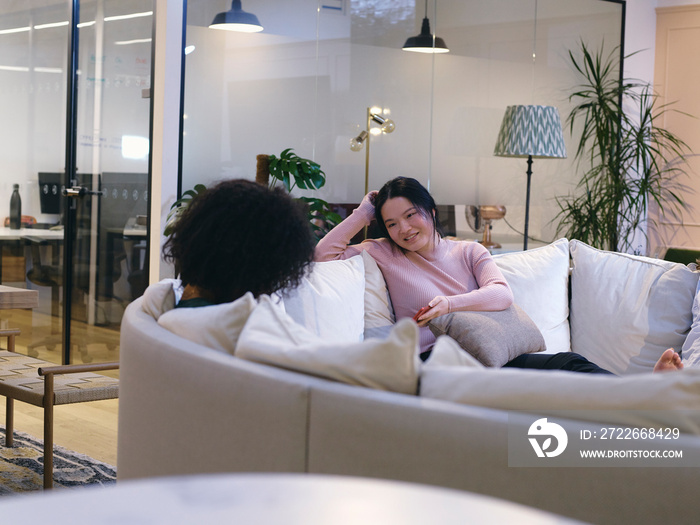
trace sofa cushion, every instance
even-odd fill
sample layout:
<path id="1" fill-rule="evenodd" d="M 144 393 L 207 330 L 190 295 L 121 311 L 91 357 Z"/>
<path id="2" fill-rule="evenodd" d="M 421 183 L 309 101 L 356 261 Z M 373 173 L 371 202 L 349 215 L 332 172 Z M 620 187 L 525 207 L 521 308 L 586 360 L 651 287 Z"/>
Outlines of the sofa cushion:
<path id="1" fill-rule="evenodd" d="M 571 309 L 570 316 L 572 349 L 602 367 L 618 374 L 650 372 L 663 351 L 670 347 L 680 350 L 691 326 L 692 318 L 691 309 L 699 275 L 682 264 L 626 254 L 595 249 L 579 241 L 571 241 L 570 250 L 573 260 Z"/>
<path id="2" fill-rule="evenodd" d="M 526 312 L 541 332 L 546 343 L 546 354 L 570 351 L 569 312 L 569 242 L 565 239 L 560 239 L 548 245 L 522 252 L 493 255 L 494 259 L 510 286 L 514 296 L 514 302 Z"/>
<path id="3" fill-rule="evenodd" d="M 210 348 L 233 354 L 240 334 L 250 314 L 255 307 L 256 302 L 252 294 L 249 292 L 233 302 L 194 308 L 185 308 L 173 309 L 162 314 L 158 320 L 158 324 L 179 336 Z"/>
<path id="4" fill-rule="evenodd" d="M 437 337 L 436 341 L 431 350 L 429 357 L 422 365 L 421 369 L 428 367 L 463 366 L 469 367 L 484 368 L 483 364 L 471 355 L 463 350 L 459 344 L 453 339 L 445 334 Z"/>
<path id="5" fill-rule="evenodd" d="M 694 298 L 691 311 L 693 320 L 692 321 L 691 328 L 683 344 L 681 354 L 683 363 L 685 367 L 700 367 L 700 283 L 699 281 Z"/>
<path id="6" fill-rule="evenodd" d="M 235 355 L 241 358 L 355 385 L 410 394 L 416 394 L 419 364 L 417 356 L 418 348 L 418 327 L 411 319 L 400 320 L 392 329 L 387 339 L 370 339 L 360 342 L 338 343 L 319 336 L 297 323 L 265 296 L 261 296 L 258 305 L 250 316 L 239 338 Z"/>
<path id="7" fill-rule="evenodd" d="M 697 369 L 651 374 L 639 374 L 622 377 L 561 371 L 520 369 L 497 369 L 461 367 L 424 367 L 421 373 L 420 396 L 491 408 L 522 411 L 545 415 L 557 415 L 565 418 L 644 427 L 678 427 L 684 432 L 700 434 L 700 373 Z"/>
<path id="8" fill-rule="evenodd" d="M 361 254 L 364 263 L 365 281 L 364 306 L 364 323 L 365 337 L 368 337 L 368 330 L 391 325 L 395 322 L 395 318 L 389 296 L 384 277 L 376 262 L 366 250 L 363 250 Z"/>
<path id="9" fill-rule="evenodd" d="M 298 287 L 284 294 L 284 309 L 291 318 L 312 332 L 328 341 L 341 342 L 354 342 L 363 340 L 364 324 L 365 277 L 362 256 L 358 255 L 345 260 L 312 263 L 311 270 Z"/>
<path id="10" fill-rule="evenodd" d="M 454 339 L 463 349 L 484 365 L 490 367 L 501 367 L 518 356 L 527 353 L 540 352 L 545 350 L 545 341 L 539 329 L 521 308 L 514 304 L 504 311 L 462 311 L 449 313 L 429 321 L 429 327 L 435 336 L 447 335 Z"/>
<path id="11" fill-rule="evenodd" d="M 180 294 L 175 292 L 181 289 L 181 284 L 180 280 L 174 279 L 164 279 L 161 281 L 153 284 L 147 287 L 143 294 L 142 309 L 156 320 L 164 313 L 174 308 Z"/>

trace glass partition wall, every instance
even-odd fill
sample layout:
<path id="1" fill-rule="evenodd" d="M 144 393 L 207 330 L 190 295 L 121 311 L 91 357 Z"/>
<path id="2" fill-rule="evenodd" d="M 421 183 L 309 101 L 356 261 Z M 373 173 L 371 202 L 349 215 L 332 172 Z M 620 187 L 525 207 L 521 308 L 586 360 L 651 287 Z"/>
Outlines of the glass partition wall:
<path id="1" fill-rule="evenodd" d="M 2 229 L 2 284 L 39 290 L 39 307 L 32 310 L 0 310 L 3 327 L 20 327 L 19 351 L 55 362 L 118 361 L 119 326 L 125 306 L 144 291 L 147 276 L 146 222 L 148 195 L 151 53 L 153 11 L 152 0 L 27 0 L 4 2 L 0 8 L 0 109 L 3 152 L 0 156 L 0 202 L 5 202 L 7 216 L 13 185 L 18 183 L 26 222 L 20 230 Z M 75 198 L 63 196 L 64 189 L 74 189 Z"/>
<path id="2" fill-rule="evenodd" d="M 365 150 L 351 151 L 349 141 L 367 127 L 367 108 L 395 121 L 395 132 L 383 135 L 373 124 L 368 169 L 369 189 L 376 189 L 395 175 L 413 176 L 429 187 L 439 204 L 456 205 L 457 235 L 463 238 L 481 238 L 465 222 L 464 205 L 506 205 L 506 220 L 493 223 L 493 236 L 522 238 L 526 192 L 526 159 L 494 158 L 493 151 L 506 106 L 518 104 L 556 105 L 564 122 L 571 106 L 568 97 L 579 81 L 568 58 L 569 51 L 579 54 L 581 40 L 595 50 L 604 45 L 611 52 L 622 43 L 624 2 L 593 0 L 411 0 L 302 0 L 291 2 L 244 0 L 242 9 L 257 16 L 264 30 L 252 34 L 209 29 L 214 16 L 231 8 L 229 0 L 187 0 L 183 152 L 181 166 L 182 190 L 228 177 L 255 178 L 256 154 L 278 154 L 286 148 L 322 164 L 328 182 L 316 195 L 332 203 L 358 203 L 364 194 Z M 530 209 L 530 235 L 548 242 L 555 238 L 556 195 L 567 194 L 577 181 L 571 136 L 564 130 L 570 158 L 563 160 L 535 160 Z M 419 34 L 426 15 L 433 34 L 443 39 L 450 52 L 437 54 L 414 53 L 401 49 L 408 38 Z"/>

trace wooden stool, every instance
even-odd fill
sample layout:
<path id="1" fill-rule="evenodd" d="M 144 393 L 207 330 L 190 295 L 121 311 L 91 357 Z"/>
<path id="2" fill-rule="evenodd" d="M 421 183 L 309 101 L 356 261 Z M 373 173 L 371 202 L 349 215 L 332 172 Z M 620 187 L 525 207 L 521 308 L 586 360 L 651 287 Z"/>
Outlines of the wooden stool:
<path id="1" fill-rule="evenodd" d="M 0 351 L 0 395 L 6 396 L 6 447 L 13 447 L 14 399 L 44 408 L 44 489 L 53 488 L 53 407 L 57 405 L 118 398 L 118 379 L 106 377 L 92 372 L 119 368 L 119 362 L 82 365 L 69 365 L 57 366 L 52 363 L 20 354 L 15 352 L 15 337 L 20 334 L 19 330 L 0 330 L 0 337 L 8 337 L 7 351 Z"/>

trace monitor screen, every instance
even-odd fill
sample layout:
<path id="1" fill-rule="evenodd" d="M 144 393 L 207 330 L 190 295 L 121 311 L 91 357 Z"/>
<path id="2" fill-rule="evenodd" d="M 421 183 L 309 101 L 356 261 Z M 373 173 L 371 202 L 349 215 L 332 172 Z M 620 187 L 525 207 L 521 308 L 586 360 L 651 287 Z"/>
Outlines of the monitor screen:
<path id="1" fill-rule="evenodd" d="M 40 197 L 40 210 L 42 214 L 57 214 L 61 213 L 61 205 L 63 181 L 62 183 L 63 173 L 39 172 L 38 178 Z"/>
<path id="2" fill-rule="evenodd" d="M 103 172 L 101 181 L 103 194 L 101 199 L 100 222 L 103 227 L 110 228 L 123 228 L 129 218 L 147 214 L 148 204 L 148 173 Z"/>

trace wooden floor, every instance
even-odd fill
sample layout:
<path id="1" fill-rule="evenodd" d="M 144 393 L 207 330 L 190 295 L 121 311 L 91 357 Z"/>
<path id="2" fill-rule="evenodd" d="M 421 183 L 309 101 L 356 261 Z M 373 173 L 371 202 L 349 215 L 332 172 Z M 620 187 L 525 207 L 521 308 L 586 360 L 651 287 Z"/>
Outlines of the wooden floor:
<path id="1" fill-rule="evenodd" d="M 56 444 L 115 466 L 117 461 L 117 443 L 118 399 L 56 406 L 54 413 L 54 440 Z M 60 343 L 54 347 L 41 345 L 47 337 L 51 337 L 51 326 L 53 321 L 55 330 L 55 320 L 49 319 L 36 312 L 21 310 L 3 310 L 0 314 L 2 327 L 20 328 L 23 332 L 17 341 L 16 351 L 27 354 L 27 347 L 33 345 L 38 357 L 53 362 L 60 363 Z M 72 326 L 72 332 L 81 345 L 73 351 L 72 362 L 79 363 L 86 361 L 97 362 L 118 361 L 119 332 L 117 327 L 106 328 L 74 322 Z M 15 405 L 15 430 L 27 433 L 37 438 L 43 439 L 43 409 L 17 401 Z M 5 424 L 6 403 L 4 397 L 0 397 L 0 421 Z M 104 373 L 113 377 L 118 377 L 118 371 Z M 1 345 L 4 350 L 4 340 Z"/>
<path id="2" fill-rule="evenodd" d="M 57 406 L 54 412 L 54 438 L 55 444 L 86 455 L 114 466 L 117 464 L 117 427 L 118 399 Z M 15 430 L 29 434 L 43 440 L 43 409 L 25 403 L 15 402 Z M 3 398 L 0 408 L 0 414 L 4 426 L 6 405 Z"/>

